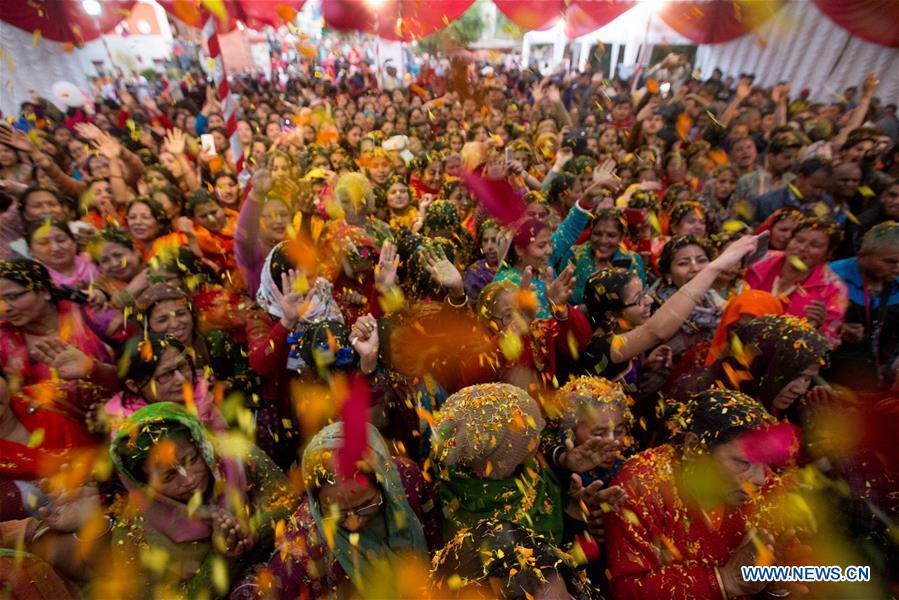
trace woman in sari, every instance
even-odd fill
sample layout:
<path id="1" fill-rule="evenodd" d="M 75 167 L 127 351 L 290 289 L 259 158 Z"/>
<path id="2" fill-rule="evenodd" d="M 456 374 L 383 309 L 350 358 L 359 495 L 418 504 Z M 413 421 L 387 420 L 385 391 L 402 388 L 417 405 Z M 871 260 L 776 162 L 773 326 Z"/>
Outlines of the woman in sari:
<path id="1" fill-rule="evenodd" d="M 303 454 L 302 471 L 307 497 L 291 519 L 281 543 L 267 567 L 279 597 L 304 597 L 311 598 L 340 597 L 365 592 L 379 573 L 379 562 L 386 561 L 392 569 L 399 567 L 401 560 L 417 559 L 426 562 L 429 548 L 439 547 L 440 540 L 435 518 L 435 500 L 417 465 L 408 459 L 391 457 L 384 439 L 372 425 L 367 426 L 367 448 L 355 465 L 355 474 L 349 478 L 338 475 L 338 457 L 347 443 L 342 422 L 324 427 L 310 442 Z"/>
<path id="2" fill-rule="evenodd" d="M 562 260 L 563 264 L 569 262 L 574 265 L 575 285 L 571 300 L 574 305 L 582 303 L 587 280 L 595 272 L 604 268 L 619 267 L 630 270 L 645 283 L 646 279 L 642 258 L 636 253 L 626 249 L 624 242 L 627 238 L 627 221 L 622 210 L 615 208 L 606 208 L 598 210 L 592 222 L 588 242 L 572 247 Z"/>
<path id="3" fill-rule="evenodd" d="M 55 285 L 66 286 L 80 290 L 87 289 L 95 278 L 99 277 L 99 271 L 86 252 L 79 253 L 75 238 L 65 222 L 54 219 L 47 219 L 28 224 L 26 235 L 32 257 L 46 267 Z"/>
<path id="4" fill-rule="evenodd" d="M 104 413 L 101 418 L 110 430 L 114 431 L 123 420 L 145 406 L 161 402 L 177 403 L 182 405 L 193 404 L 199 419 L 208 427 L 217 431 L 224 431 L 228 426 L 215 404 L 211 383 L 202 371 L 198 372 L 193 356 L 193 349 L 185 346 L 173 336 L 159 333 L 148 333 L 132 338 L 126 345 L 122 359 L 125 369 L 122 375 L 122 391 L 107 401 L 103 408 Z"/>
<path id="5" fill-rule="evenodd" d="M 802 217 L 799 222 L 784 252 L 771 252 L 762 260 L 750 266 L 744 278 L 751 288 L 770 292 L 782 303 L 785 313 L 806 318 L 821 330 L 834 348 L 840 344 L 840 330 L 845 312 L 848 306 L 848 291 L 845 283 L 826 264 L 842 238 L 842 229 L 836 221 L 814 217 Z"/>
<path id="6" fill-rule="evenodd" d="M 829 348 L 826 339 L 806 321 L 790 315 L 766 315 L 754 319 L 737 332 L 738 342 L 709 365 L 705 373 L 698 377 L 685 379 L 680 390 L 674 393 L 674 398 L 685 399 L 698 392 L 713 387 L 720 387 L 739 391 L 757 400 L 775 417 L 796 414 L 795 408 L 809 390 L 813 379 L 825 365 Z"/>
<path id="7" fill-rule="evenodd" d="M 3 309 L 0 321 L 0 368 L 21 387 L 57 378 L 76 383 L 79 387 L 96 385 L 110 392 L 118 389 L 117 375 L 110 350 L 85 323 L 80 306 L 71 301 L 72 295 L 55 287 L 46 268 L 37 262 L 25 258 L 0 262 L 0 299 Z M 57 377 L 51 372 L 55 368 Z"/>
<path id="8" fill-rule="evenodd" d="M 692 280 L 711 263 L 712 252 L 706 242 L 692 235 L 677 235 L 666 244 L 659 257 L 659 267 L 662 277 L 647 291 L 653 298 L 656 311 L 681 288 Z M 673 363 L 677 361 L 686 351 L 694 345 L 711 339 L 719 322 L 724 302 L 713 289 L 709 289 L 703 295 L 699 304 L 690 312 L 677 333 L 665 342 L 671 348 Z"/>
<path id="9" fill-rule="evenodd" d="M 229 389 L 240 390 L 250 395 L 256 382 L 247 360 L 241 353 L 241 348 L 228 332 L 215 329 L 201 330 L 198 326 L 198 310 L 189 294 L 180 286 L 171 281 L 151 285 L 141 293 L 136 302 L 137 319 L 146 331 L 172 336 L 186 348 L 191 349 L 195 366 L 199 371 L 209 366 L 217 381 L 224 383 Z"/>
<path id="10" fill-rule="evenodd" d="M 639 454 L 627 461 L 611 483 L 623 487 L 626 497 L 617 510 L 605 514 L 606 546 L 613 597 L 622 599 L 657 598 L 708 600 L 748 597 L 766 588 L 765 582 L 746 581 L 741 576 L 741 567 L 757 564 L 762 542 L 752 536 L 754 527 L 762 527 L 758 509 L 776 482 L 766 456 L 753 452 L 753 434 L 759 435 L 775 421 L 759 403 L 746 395 L 728 390 L 712 390 L 693 397 L 680 418 L 678 443 L 656 447 Z M 768 552 L 769 558 L 779 565 L 776 553 Z M 716 483 L 710 487 L 707 480 L 713 477 Z"/>
<path id="11" fill-rule="evenodd" d="M 135 573 L 158 593 L 180 593 L 190 597 L 211 593 L 215 598 L 227 595 L 229 572 L 235 580 L 242 571 L 267 556 L 273 547 L 275 523 L 287 517 L 295 502 L 288 491 L 284 475 L 267 456 L 252 444 L 241 454 L 227 453 L 188 410 L 177 404 L 162 402 L 147 406 L 131 415 L 119 428 L 110 447 L 111 460 L 128 493 L 127 500 L 114 506 L 113 548 L 135 567 Z M 140 560 L 141 554 L 154 550 L 162 559 L 159 570 L 151 568 Z M 226 574 L 223 581 L 214 574 L 223 567 Z"/>
<path id="12" fill-rule="evenodd" d="M 0 372 L 0 454 L 3 458 L 0 462 L 0 512 L 4 520 L 26 518 L 26 507 L 21 494 L 15 485 L 14 481 L 28 481 L 46 477 L 66 459 L 69 451 L 92 446 L 96 441 L 89 433 L 80 416 L 72 409 L 72 405 L 87 404 L 100 398 L 68 398 L 65 390 L 50 383 L 37 384 L 25 387 L 17 393 L 10 389 L 10 383 L 5 375 Z"/>
<path id="13" fill-rule="evenodd" d="M 144 260 L 148 261 L 153 257 L 161 253 L 170 254 L 179 247 L 187 245 L 189 240 L 187 235 L 181 232 L 172 232 L 169 219 L 162 206 L 154 200 L 147 198 L 137 198 L 129 205 L 126 216 L 127 225 L 136 246 Z"/>

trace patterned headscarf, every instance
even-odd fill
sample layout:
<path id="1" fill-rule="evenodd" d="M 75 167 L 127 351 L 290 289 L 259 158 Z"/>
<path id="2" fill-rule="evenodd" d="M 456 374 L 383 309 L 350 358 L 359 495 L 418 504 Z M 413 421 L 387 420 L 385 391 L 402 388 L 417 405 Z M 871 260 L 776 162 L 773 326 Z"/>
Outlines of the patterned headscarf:
<path id="1" fill-rule="evenodd" d="M 365 473 L 372 476 L 383 495 L 385 504 L 381 509 L 387 524 L 386 540 L 369 531 L 352 533 L 341 527 L 326 524 L 317 492 L 326 483 L 335 483 L 338 479 L 335 469 L 337 451 L 344 445 L 343 424 L 339 422 L 325 427 L 314 436 L 304 451 L 301 467 L 310 509 L 321 539 L 334 539 L 333 550 L 336 559 L 353 583 L 361 590 L 361 582 L 375 571 L 375 561 L 384 560 L 397 564 L 399 554 L 411 552 L 425 558 L 428 552 L 422 524 L 408 502 L 400 474 L 382 437 L 375 427 L 368 425 L 368 450 L 362 468 Z"/>
<path id="2" fill-rule="evenodd" d="M 288 336 L 289 352 L 287 368 L 291 370 L 301 370 L 307 366 L 300 356 L 299 343 L 305 330 L 309 325 L 323 321 L 343 321 L 343 316 L 332 294 L 332 284 L 322 277 L 316 277 L 305 294 L 304 310 L 302 316 L 297 322 L 296 329 Z M 293 262 L 287 254 L 286 245 L 290 242 L 281 242 L 270 251 L 261 270 L 260 286 L 256 295 L 257 303 L 271 315 L 279 319 L 284 317 L 276 292 L 283 293 L 280 287 L 280 280 L 276 285 L 273 270 L 273 262 Z"/>
<path id="3" fill-rule="evenodd" d="M 692 397 L 682 409 L 680 413 L 675 416 L 670 424 L 675 433 L 682 435 L 692 433 L 698 438 L 699 448 L 703 451 L 711 451 L 714 447 L 731 441 L 742 433 L 776 423 L 775 419 L 767 412 L 762 404 L 747 395 L 737 391 L 717 389 L 702 392 Z"/>
<path id="4" fill-rule="evenodd" d="M 459 466 L 482 477 L 498 479 L 507 477 L 536 450 L 539 436 L 545 425 L 538 403 L 523 390 L 509 384 L 493 383 L 467 387 L 450 396 L 443 405 L 435 418 L 434 431 L 434 448 L 437 461 L 444 466 Z"/>

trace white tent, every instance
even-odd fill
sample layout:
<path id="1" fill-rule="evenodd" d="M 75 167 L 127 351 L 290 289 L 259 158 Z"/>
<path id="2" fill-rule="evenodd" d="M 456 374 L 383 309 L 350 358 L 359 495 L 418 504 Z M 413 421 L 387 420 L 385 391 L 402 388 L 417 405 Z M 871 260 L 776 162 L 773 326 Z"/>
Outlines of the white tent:
<path id="1" fill-rule="evenodd" d="M 736 76 L 742 73 L 754 73 L 760 84 L 769 86 L 781 81 L 790 81 L 795 95 L 803 87 L 811 88 L 811 99 L 825 101 L 835 99 L 835 94 L 852 85 L 859 85 L 869 71 L 876 71 L 882 80 L 877 95 L 885 104 L 899 100 L 899 50 L 871 43 L 850 35 L 818 10 L 812 2 L 800 0 L 787 3 L 776 15 L 756 31 L 724 44 L 700 45 L 697 50 L 695 65 L 706 78 L 716 66 L 726 74 Z M 642 44 L 689 44 L 693 43 L 669 27 L 655 12 L 660 5 L 657 1 L 649 0 L 640 3 L 601 28 L 571 41 L 575 54 L 579 59 L 575 66 L 580 70 L 585 69 L 590 49 L 601 42 L 610 49 L 612 69 L 608 76 L 614 76 L 618 62 L 624 76 L 629 76 L 636 66 Z M 553 44 L 552 63 L 545 66 L 550 70 L 562 62 L 567 42 L 564 33 L 564 23 L 560 20 L 552 29 L 528 32 L 522 41 L 522 61 L 526 64 L 533 45 Z"/>
<path id="2" fill-rule="evenodd" d="M 899 101 L 899 50 L 867 42 L 851 35 L 828 18 L 810 1 L 789 2 L 779 13 L 756 32 L 741 37 L 729 43 L 699 46 L 695 65 L 705 74 L 710 74 L 716 66 L 726 74 L 736 76 L 742 73 L 755 73 L 757 83 L 768 86 L 784 81 L 790 82 L 795 95 L 801 88 L 810 87 L 812 100 L 831 101 L 848 86 L 860 85 L 868 71 L 875 71 L 882 80 L 876 95 L 886 104 Z"/>

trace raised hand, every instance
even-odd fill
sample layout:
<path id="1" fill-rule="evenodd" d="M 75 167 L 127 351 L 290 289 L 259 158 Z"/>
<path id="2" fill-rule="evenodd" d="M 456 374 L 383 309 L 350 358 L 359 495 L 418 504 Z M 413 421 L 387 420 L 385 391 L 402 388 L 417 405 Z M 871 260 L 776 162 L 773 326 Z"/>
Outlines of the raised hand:
<path id="1" fill-rule="evenodd" d="M 761 592 L 768 584 L 764 581 L 746 581 L 742 576 L 741 566 L 751 566 L 757 564 L 757 555 L 756 542 L 753 538 L 758 535 L 762 538 L 762 543 L 768 546 L 770 553 L 774 554 L 773 541 L 753 529 L 746 537 L 739 547 L 733 552 L 725 565 L 719 569 L 724 587 L 723 592 L 729 597 L 750 596 Z"/>
<path id="2" fill-rule="evenodd" d="M 544 282 L 546 286 L 546 297 L 552 305 L 562 308 L 567 306 L 573 292 L 575 281 L 573 265 L 568 265 L 557 277 L 553 278 L 553 270 L 548 268 L 544 277 Z"/>
<path id="3" fill-rule="evenodd" d="M 186 138 L 183 131 L 177 128 L 174 128 L 167 133 L 164 139 L 164 148 L 175 155 L 180 155 L 184 154 L 186 145 Z"/>
<path id="4" fill-rule="evenodd" d="M 584 501 L 591 513 L 587 516 L 587 528 L 591 535 L 596 538 L 602 544 L 605 540 L 604 513 L 610 510 L 614 511 L 628 499 L 628 495 L 622 487 L 616 485 L 601 489 L 597 492 L 588 496 Z"/>
<path id="5" fill-rule="evenodd" d="M 864 338 L 865 332 L 865 326 L 860 323 L 843 323 L 840 330 L 841 338 L 844 342 L 851 343 L 861 342 Z"/>
<path id="6" fill-rule="evenodd" d="M 76 532 L 82 528 L 89 519 L 102 509 L 96 484 L 90 483 L 79 487 L 70 492 L 63 490 L 49 490 L 45 493 L 50 500 L 49 504 L 38 509 L 37 514 L 44 522 L 54 530 L 65 533 Z"/>
<path id="7" fill-rule="evenodd" d="M 281 324 L 288 330 L 291 331 L 295 328 L 296 323 L 305 311 L 306 297 L 307 290 L 303 291 L 299 291 L 300 276 L 296 270 L 291 269 L 286 273 L 282 273 L 281 278 L 281 288 L 279 291 L 277 285 L 273 287 L 273 292 L 280 308 L 282 312 Z"/>
<path id="8" fill-rule="evenodd" d="M 777 104 L 787 99 L 791 87 L 789 83 L 780 83 L 782 84 L 775 85 L 772 89 L 771 96 L 773 101 Z"/>
<path id="9" fill-rule="evenodd" d="M 537 84 L 533 87 L 531 92 L 535 105 L 539 104 L 545 95 L 545 91 L 546 79 Z"/>
<path id="10" fill-rule="evenodd" d="M 752 88 L 752 80 L 747 77 L 742 77 L 737 86 L 735 94 L 741 100 L 745 99 L 750 95 Z"/>
<path id="11" fill-rule="evenodd" d="M 566 147 L 561 147 L 558 151 L 554 165 L 552 169 L 559 171 L 564 167 L 567 162 L 573 158 L 573 149 Z"/>
<path id="12" fill-rule="evenodd" d="M 121 155 L 122 147 L 120 143 L 113 137 L 102 132 L 92 140 L 92 144 L 101 154 L 111 161 L 116 159 Z"/>
<path id="13" fill-rule="evenodd" d="M 245 531 L 236 518 L 225 510 L 217 510 L 212 514 L 213 540 L 215 549 L 226 558 L 233 560 L 239 558 L 255 545 L 255 541 L 249 533 Z"/>
<path id="14" fill-rule="evenodd" d="M 56 372 L 61 379 L 71 380 L 84 378 L 89 376 L 94 367 L 94 360 L 72 344 L 67 344 L 58 339 L 50 339 L 37 342 L 31 353 L 34 359 L 47 365 Z"/>
<path id="15" fill-rule="evenodd" d="M 588 486 L 584 486 L 581 476 L 577 473 L 572 473 L 569 488 L 569 506 L 567 511 L 569 515 L 579 519 L 585 519 L 590 515 L 584 513 L 581 503 L 589 507 L 588 499 L 594 497 L 601 489 L 604 482 L 600 480 L 593 481 Z"/>
<path id="16" fill-rule="evenodd" d="M 740 264 L 743 258 L 749 255 L 757 249 L 757 236 L 751 235 L 747 235 L 734 242 L 723 251 L 709 266 L 721 271 L 725 271 Z"/>
<path id="17" fill-rule="evenodd" d="M 431 205 L 436 198 L 434 194 L 423 194 L 421 199 L 419 201 L 419 214 L 423 219 L 426 214 L 427 208 Z"/>
<path id="18" fill-rule="evenodd" d="M 379 337 L 376 319 L 371 314 L 367 314 L 360 317 L 354 324 L 351 330 L 349 338 L 351 344 L 355 351 L 359 354 L 360 360 L 360 367 L 364 373 L 371 373 L 377 365 L 379 346 Z"/>
<path id="19" fill-rule="evenodd" d="M 651 371 L 657 370 L 661 368 L 670 368 L 672 365 L 672 356 L 673 356 L 671 347 L 667 345 L 661 345 L 653 349 L 642 364 Z"/>
<path id="20" fill-rule="evenodd" d="M 21 131 L 4 126 L 0 126 L 0 143 L 11 147 L 20 151 L 30 153 L 39 149 L 28 135 Z"/>
<path id="21" fill-rule="evenodd" d="M 274 181 L 274 179 L 270 171 L 264 167 L 260 166 L 255 171 L 251 180 L 252 192 L 252 196 L 261 201 L 264 197 L 272 188 Z"/>
<path id="22" fill-rule="evenodd" d="M 396 246 L 389 240 L 385 240 L 381 248 L 379 260 L 378 264 L 375 269 L 375 283 L 378 289 L 386 289 L 391 287 L 395 284 L 399 260 Z"/>
<path id="23" fill-rule="evenodd" d="M 591 470 L 603 462 L 607 462 L 616 456 L 621 448 L 621 441 L 597 436 L 592 436 L 581 444 L 575 446 L 572 440 L 566 439 L 566 449 L 559 457 L 559 464 L 571 472 L 583 472 Z"/>
<path id="24" fill-rule="evenodd" d="M 95 140 L 102 136 L 104 132 L 95 125 L 91 123 L 82 122 L 75 125 L 75 130 L 78 135 L 86 140 Z"/>
<path id="25" fill-rule="evenodd" d="M 458 270 L 452 262 L 448 260 L 442 248 L 436 247 L 427 252 L 424 257 L 426 269 L 434 281 L 442 287 L 452 292 L 463 290 L 463 281 L 462 276 Z"/>
<path id="26" fill-rule="evenodd" d="M 805 311 L 807 320 L 816 327 L 820 327 L 826 321 L 827 310 L 825 305 L 821 300 L 816 300 L 809 303 L 806 307 Z"/>
<path id="27" fill-rule="evenodd" d="M 874 72 L 870 72 L 865 79 L 863 83 L 863 95 L 868 96 L 872 96 L 876 90 L 879 85 L 880 81 L 876 73 Z"/>
<path id="28" fill-rule="evenodd" d="M 616 163 L 614 159 L 607 159 L 593 171 L 593 185 L 610 185 L 616 187 L 620 186 L 620 179 L 616 173 Z"/>
<path id="29" fill-rule="evenodd" d="M 194 235 L 193 227 L 194 229 L 194 224 L 192 220 L 187 217 L 181 216 L 177 218 L 173 223 L 175 230 L 190 236 Z"/>

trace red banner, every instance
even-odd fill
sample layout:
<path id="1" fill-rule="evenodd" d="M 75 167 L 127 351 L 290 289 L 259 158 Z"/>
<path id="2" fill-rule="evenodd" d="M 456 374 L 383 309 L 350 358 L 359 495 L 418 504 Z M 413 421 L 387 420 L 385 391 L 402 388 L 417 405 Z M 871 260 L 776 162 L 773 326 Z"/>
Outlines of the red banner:
<path id="1" fill-rule="evenodd" d="M 786 0 L 738 0 L 726 2 L 694 0 L 679 2 L 668 2 L 664 4 L 659 14 L 666 24 L 683 36 L 699 44 L 716 44 L 731 41 L 753 30 L 779 11 Z"/>
<path id="2" fill-rule="evenodd" d="M 95 39 L 113 28 L 130 14 L 131 7 L 135 4 L 135 0 L 98 0 L 96 4 L 101 13 L 95 16 L 87 14 L 80 0 L 17 0 L 3 2 L 0 19 L 20 29 L 30 32 L 40 32 L 40 37 L 60 42 L 79 44 Z"/>
<path id="3" fill-rule="evenodd" d="M 853 35 L 873 43 L 894 48 L 899 48 L 899 3 L 895 0 L 814 0 L 815 5 L 826 15 L 838 25 Z"/>
<path id="4" fill-rule="evenodd" d="M 634 0 L 548 0 L 533 2 L 518 0 L 493 0 L 497 7 L 507 18 L 524 30 L 544 30 L 554 26 L 561 17 L 565 22 L 565 34 L 570 40 L 579 37 L 604 26 L 637 4 Z"/>
<path id="5" fill-rule="evenodd" d="M 266 26 L 279 27 L 285 23 L 294 19 L 297 13 L 303 6 L 305 0 L 222 0 L 221 4 L 227 14 L 227 23 L 220 28 L 223 32 L 232 30 L 239 20 L 252 29 L 261 29 Z M 205 19 L 206 9 L 213 3 L 203 3 L 198 0 L 157 0 L 169 14 L 177 18 L 184 23 L 193 27 L 201 28 Z"/>
<path id="6" fill-rule="evenodd" d="M 407 41 L 420 39 L 443 29 L 460 16 L 473 4 L 473 0 L 322 0 L 322 15 L 328 27 L 342 31 L 360 31 L 377 35 L 385 39 Z"/>

